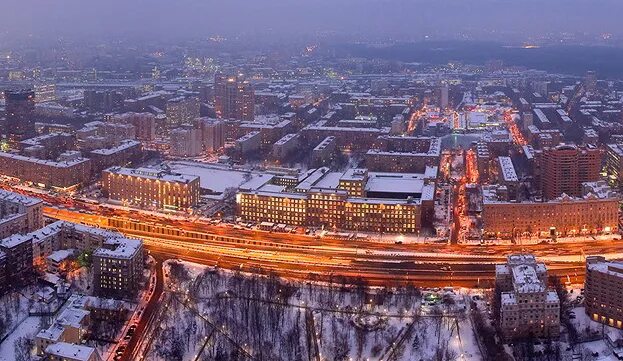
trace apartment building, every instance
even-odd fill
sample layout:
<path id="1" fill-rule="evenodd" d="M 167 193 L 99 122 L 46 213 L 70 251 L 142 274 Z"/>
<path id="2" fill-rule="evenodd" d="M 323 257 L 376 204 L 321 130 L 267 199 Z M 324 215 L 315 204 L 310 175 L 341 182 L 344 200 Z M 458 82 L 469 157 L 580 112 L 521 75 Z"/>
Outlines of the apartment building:
<path id="1" fill-rule="evenodd" d="M 557 293 L 547 287 L 547 270 L 544 264 L 537 262 L 533 255 L 523 254 L 508 255 L 506 264 L 496 265 L 496 289 L 501 291 L 499 325 L 504 340 L 512 340 L 536 337 L 541 338 L 554 338 L 559 336 L 560 330 L 560 302 Z"/>
<path id="2" fill-rule="evenodd" d="M 623 295 L 620 293 L 623 288 L 623 262 L 608 262 L 603 256 L 590 256 L 586 258 L 586 272 L 584 289 L 585 301 L 585 310 L 588 316 L 593 320 L 617 328 L 623 328 Z"/>
<path id="3" fill-rule="evenodd" d="M 94 292 L 99 296 L 118 298 L 131 298 L 138 292 L 143 275 L 144 265 L 144 254 L 142 241 L 133 239 L 121 238 L 110 238 L 105 240 L 101 247 L 94 251 L 93 256 L 94 284 Z"/>

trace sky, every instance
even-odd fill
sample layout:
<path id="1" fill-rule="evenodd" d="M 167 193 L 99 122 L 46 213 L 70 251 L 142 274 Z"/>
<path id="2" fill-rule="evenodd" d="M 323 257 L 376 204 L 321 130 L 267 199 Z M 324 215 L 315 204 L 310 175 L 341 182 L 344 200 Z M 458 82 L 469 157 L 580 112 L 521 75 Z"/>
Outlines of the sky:
<path id="1" fill-rule="evenodd" d="M 293 37 L 318 33 L 378 37 L 415 37 L 433 33 L 451 35 L 466 33 L 481 39 L 498 34 L 510 33 L 531 36 L 552 32 L 579 32 L 623 34 L 620 17 L 623 12 L 623 1 L 619 0 L 219 0 L 1 0 L 0 5 L 0 33 L 15 39 L 20 36 L 89 38 L 94 36 L 157 38 L 161 37 L 180 38 L 197 38 L 218 34 L 229 36 L 252 34 L 272 34 Z"/>

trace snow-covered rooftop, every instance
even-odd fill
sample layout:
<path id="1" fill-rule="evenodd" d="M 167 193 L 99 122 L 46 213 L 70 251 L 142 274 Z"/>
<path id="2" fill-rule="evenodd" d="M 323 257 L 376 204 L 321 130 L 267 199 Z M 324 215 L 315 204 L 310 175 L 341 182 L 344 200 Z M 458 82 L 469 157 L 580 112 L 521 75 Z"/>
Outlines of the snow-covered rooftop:
<path id="1" fill-rule="evenodd" d="M 104 241 L 103 247 L 97 249 L 93 254 L 93 256 L 101 257 L 116 258 L 123 258 L 128 259 L 134 257 L 139 250 L 141 249 L 142 245 L 142 241 L 136 239 L 120 238 L 112 238 Z"/>
<path id="2" fill-rule="evenodd" d="M 46 354 L 53 355 L 62 359 L 78 360 L 83 361 L 87 361 L 91 359 L 93 354 L 97 351 L 92 347 L 77 345 L 73 344 L 64 342 L 60 342 L 53 344 L 49 345 L 45 350 Z"/>

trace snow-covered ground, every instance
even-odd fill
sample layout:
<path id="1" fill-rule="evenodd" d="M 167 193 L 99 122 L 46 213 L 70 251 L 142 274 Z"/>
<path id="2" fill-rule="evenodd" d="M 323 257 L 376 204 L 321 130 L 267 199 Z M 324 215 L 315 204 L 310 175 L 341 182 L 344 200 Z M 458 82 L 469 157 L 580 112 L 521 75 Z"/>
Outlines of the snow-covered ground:
<path id="1" fill-rule="evenodd" d="M 41 318 L 36 316 L 29 316 L 22 320 L 17 327 L 0 345 L 0 361 L 14 361 L 17 359 L 15 353 L 15 343 L 22 338 L 34 339 L 34 336 L 38 333 L 41 328 Z"/>
<path id="2" fill-rule="evenodd" d="M 0 297 L 0 325 L 2 326 L 0 329 L 0 340 L 8 334 L 21 322 L 28 316 L 29 304 L 29 300 L 20 293 L 18 292 L 10 292 Z"/>
<path id="3" fill-rule="evenodd" d="M 376 360 L 380 359 L 407 360 L 433 359 L 438 354 L 448 355 L 446 359 L 481 360 L 470 321 L 465 312 L 464 295 L 451 290 L 437 292 L 439 300 L 422 308 L 420 291 L 414 288 L 395 290 L 360 287 L 346 287 L 340 284 L 289 283 L 275 277 L 246 275 L 224 271 L 185 262 L 169 261 L 165 264 L 166 304 L 160 320 L 161 330 L 155 337 L 146 359 L 155 360 L 177 359 L 190 360 L 198 356 L 202 361 L 235 354 L 250 355 L 259 360 L 305 360 L 318 358 L 325 360 Z"/>

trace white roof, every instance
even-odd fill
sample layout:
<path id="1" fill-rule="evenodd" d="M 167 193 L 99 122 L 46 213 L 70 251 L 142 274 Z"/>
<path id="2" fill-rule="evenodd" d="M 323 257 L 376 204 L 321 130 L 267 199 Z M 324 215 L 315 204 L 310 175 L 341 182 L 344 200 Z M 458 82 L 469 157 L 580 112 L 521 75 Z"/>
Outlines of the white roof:
<path id="1" fill-rule="evenodd" d="M 55 356 L 72 360 L 88 361 L 93 355 L 97 351 L 91 347 L 72 344 L 64 342 L 59 342 L 48 346 L 45 350 L 47 354 Z"/>
<path id="2" fill-rule="evenodd" d="M 93 254 L 93 256 L 101 257 L 114 258 L 131 258 L 135 256 L 138 251 L 142 248 L 142 241 L 136 239 L 120 238 L 112 238 L 104 241 L 103 247 L 96 250 Z"/>
<path id="3" fill-rule="evenodd" d="M 4 239 L 0 240 L 0 247 L 10 249 L 22 244 L 23 243 L 27 242 L 31 242 L 32 238 L 30 236 L 26 235 L 25 235 L 16 234 L 11 236 Z"/>
<path id="4" fill-rule="evenodd" d="M 168 172 L 163 170 L 159 170 L 148 168 L 139 168 L 135 169 L 118 167 L 113 167 L 106 170 L 111 173 L 135 177 L 141 178 L 152 179 L 156 179 L 164 181 L 171 182 L 186 184 L 194 181 L 199 179 L 199 176 L 181 174 L 177 173 Z"/>
<path id="5" fill-rule="evenodd" d="M 518 182 L 518 177 L 510 157 L 502 156 L 497 158 L 501 169 L 501 170 L 504 181 L 509 182 Z"/>
<path id="6" fill-rule="evenodd" d="M 102 149 L 94 150 L 90 152 L 91 154 L 104 155 L 111 155 L 128 149 L 134 147 L 140 146 L 142 142 L 138 141 L 132 140 L 127 140 L 122 143 L 118 146 L 111 148 L 106 148 Z"/>
<path id="7" fill-rule="evenodd" d="M 73 256 L 76 250 L 72 249 L 62 249 L 52 252 L 48 257 L 47 255 L 47 259 L 53 262 L 58 263 L 59 263 L 68 258 Z"/>

